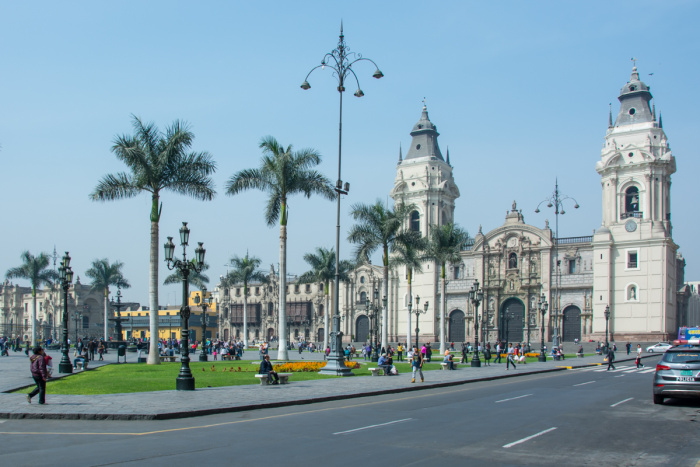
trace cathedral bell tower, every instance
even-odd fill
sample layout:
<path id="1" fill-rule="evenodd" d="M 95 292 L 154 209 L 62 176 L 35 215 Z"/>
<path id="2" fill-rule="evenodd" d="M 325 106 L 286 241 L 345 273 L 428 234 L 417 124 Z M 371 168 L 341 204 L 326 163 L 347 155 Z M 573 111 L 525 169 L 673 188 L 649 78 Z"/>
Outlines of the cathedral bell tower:
<path id="1" fill-rule="evenodd" d="M 609 305 L 611 334 L 619 340 L 665 340 L 675 332 L 676 254 L 678 247 L 672 240 L 670 193 L 671 177 L 677 168 L 659 116 L 658 122 L 649 87 L 640 78 L 635 65 L 629 82 L 622 88 L 619 96 L 620 110 L 613 124 L 611 111 L 601 159 L 596 163 L 596 171 L 601 175 L 602 189 L 602 224 L 594 237 L 594 333 L 604 337 L 605 329 L 604 309 Z"/>

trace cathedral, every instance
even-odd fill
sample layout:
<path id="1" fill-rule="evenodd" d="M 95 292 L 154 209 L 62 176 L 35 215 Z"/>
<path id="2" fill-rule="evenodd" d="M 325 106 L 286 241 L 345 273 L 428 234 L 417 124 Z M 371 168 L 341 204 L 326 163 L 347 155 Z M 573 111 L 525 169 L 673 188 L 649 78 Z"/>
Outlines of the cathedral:
<path id="1" fill-rule="evenodd" d="M 670 202 L 671 176 L 677 168 L 660 118 L 656 116 L 649 87 L 641 81 L 635 65 L 630 78 L 619 93 L 620 110 L 614 121 L 611 113 L 600 160 L 594 165 L 601 178 L 602 198 L 601 224 L 593 235 L 558 238 L 557 227 L 546 222 L 543 228 L 527 224 L 515 200 L 505 216 L 503 224 L 485 232 L 482 228 L 461 247 L 461 262 L 448 265 L 444 290 L 438 264 L 425 263 L 422 272 L 414 274 L 410 298 L 405 266 L 389 270 L 388 297 L 379 297 L 383 290 L 381 266 L 365 265 L 358 267 L 340 287 L 341 328 L 345 342 L 367 342 L 381 324 L 381 309 L 386 305 L 388 316 L 385 330 L 378 331 L 391 342 L 414 342 L 417 328 L 420 342 L 439 342 L 443 305 L 446 342 L 485 341 L 539 342 L 542 337 L 547 341 L 604 340 L 607 332 L 611 341 L 652 341 L 673 339 L 683 319 L 678 292 L 683 285 L 684 262 L 672 237 Z M 438 143 L 439 134 L 424 105 L 420 118 L 410 132 L 412 140 L 404 158 L 400 150 L 391 196 L 395 203 L 415 205 L 404 227 L 427 235 L 431 226 L 453 222 L 459 189 L 455 183 L 448 150 L 444 158 Z M 290 338 L 325 342 L 324 311 L 334 301 L 323 296 L 323 284 L 300 284 L 292 282 L 288 286 L 287 321 Z M 249 337 L 272 338 L 277 330 L 276 289 L 273 270 L 271 285 L 253 285 L 249 302 Z M 221 291 L 220 335 L 226 339 L 240 336 L 242 324 L 240 286 Z M 547 206 L 554 207 L 556 216 L 564 209 L 557 187 Z M 484 296 L 478 305 L 469 297 L 476 281 Z"/>

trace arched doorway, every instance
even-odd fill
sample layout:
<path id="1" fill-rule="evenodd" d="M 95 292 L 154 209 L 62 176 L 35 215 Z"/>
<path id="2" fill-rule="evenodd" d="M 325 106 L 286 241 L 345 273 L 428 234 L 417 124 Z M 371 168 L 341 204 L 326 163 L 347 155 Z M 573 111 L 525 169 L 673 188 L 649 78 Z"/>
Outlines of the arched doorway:
<path id="1" fill-rule="evenodd" d="M 366 315 L 362 315 L 357 318 L 356 323 L 356 335 L 355 342 L 367 342 L 369 338 L 369 319 Z"/>
<path id="2" fill-rule="evenodd" d="M 274 336 L 274 328 L 268 328 L 267 333 L 267 341 L 270 342 Z"/>
<path id="3" fill-rule="evenodd" d="M 581 310 L 576 306 L 571 305 L 565 308 L 563 311 L 562 341 L 572 342 L 576 339 L 581 339 Z"/>
<path id="4" fill-rule="evenodd" d="M 229 329 L 225 328 L 227 329 L 224 329 L 224 341 L 228 342 L 229 340 Z"/>
<path id="5" fill-rule="evenodd" d="M 517 343 L 523 341 L 524 306 L 523 302 L 516 298 L 510 298 L 505 301 L 501 307 L 499 337 L 508 342 Z M 511 319 L 507 320 L 507 315 L 511 315 Z"/>
<path id="6" fill-rule="evenodd" d="M 466 338 L 466 334 L 465 315 L 461 310 L 455 310 L 450 313 L 449 317 L 448 340 L 451 342 L 465 342 Z"/>
<path id="7" fill-rule="evenodd" d="M 319 328 L 317 332 L 317 341 L 321 344 L 322 344 L 324 340 L 325 330 L 324 328 Z"/>

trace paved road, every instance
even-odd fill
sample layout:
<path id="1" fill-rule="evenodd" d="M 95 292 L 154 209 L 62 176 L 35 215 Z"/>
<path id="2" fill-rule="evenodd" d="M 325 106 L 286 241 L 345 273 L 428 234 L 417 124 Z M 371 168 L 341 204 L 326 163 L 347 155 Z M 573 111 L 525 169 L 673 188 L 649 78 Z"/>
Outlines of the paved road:
<path id="1" fill-rule="evenodd" d="M 573 370 L 414 392 L 290 407 L 250 411 L 180 420 L 127 422 L 123 421 L 5 420 L 0 423 L 0 443 L 3 447 L 3 464 L 16 466 L 36 465 L 41 459 L 57 465 L 170 465 L 174 462 L 281 463 L 289 465 L 409 465 L 556 465 L 697 466 L 700 450 L 696 442 L 699 433 L 700 402 L 672 400 L 659 407 L 651 402 L 651 370 L 636 370 L 631 363 L 621 363 L 615 372 L 600 371 L 601 367 Z"/>

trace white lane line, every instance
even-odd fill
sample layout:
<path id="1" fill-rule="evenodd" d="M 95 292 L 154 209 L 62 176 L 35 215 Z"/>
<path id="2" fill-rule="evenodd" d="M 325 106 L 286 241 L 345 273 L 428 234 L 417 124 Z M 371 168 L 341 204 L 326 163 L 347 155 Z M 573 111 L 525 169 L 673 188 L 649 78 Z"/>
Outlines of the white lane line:
<path id="1" fill-rule="evenodd" d="M 635 398 L 629 398 L 624 400 L 623 400 L 614 404 L 610 405 L 610 407 L 615 407 L 619 405 L 634 399 Z"/>
<path id="2" fill-rule="evenodd" d="M 499 403 L 513 400 L 520 399 L 526 397 L 532 396 L 534 394 L 525 394 L 527 395 L 523 395 L 507 399 L 496 401 L 495 402 L 495 403 Z"/>
<path id="3" fill-rule="evenodd" d="M 654 368 L 650 368 L 639 372 L 641 374 L 645 374 L 654 372 L 657 370 Z"/>
<path id="4" fill-rule="evenodd" d="M 577 386 L 587 385 L 588 384 L 594 383 L 597 381 L 588 381 L 590 382 L 586 382 L 573 385 L 574 387 Z"/>
<path id="5" fill-rule="evenodd" d="M 408 419 L 403 419 L 389 422 L 385 423 L 379 424 L 363 427 L 358 428 L 345 431 L 333 433 L 333 435 L 336 435 L 350 433 L 363 430 L 389 425 L 403 422 L 408 421 L 413 419 L 411 418 L 406 418 Z"/>
<path id="6" fill-rule="evenodd" d="M 616 378 L 619 377 L 623 377 L 626 375 L 622 374 L 621 375 L 617 375 L 615 376 Z"/>
<path id="7" fill-rule="evenodd" d="M 504 445 L 503 448 L 509 448 L 514 446 L 525 442 L 557 429 L 557 427 L 553 427 L 548 429 L 530 436 L 514 442 Z"/>

